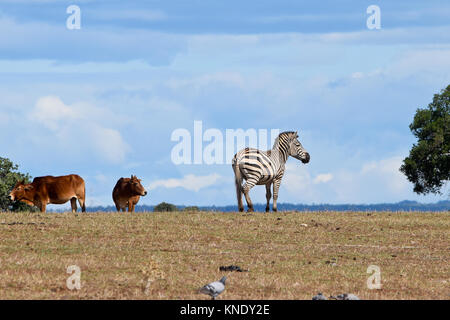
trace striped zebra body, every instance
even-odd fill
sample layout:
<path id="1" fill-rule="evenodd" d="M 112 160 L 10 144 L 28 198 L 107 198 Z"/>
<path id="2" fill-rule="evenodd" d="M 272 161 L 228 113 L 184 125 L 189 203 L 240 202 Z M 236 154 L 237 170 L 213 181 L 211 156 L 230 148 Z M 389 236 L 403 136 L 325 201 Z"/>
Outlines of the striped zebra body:
<path id="1" fill-rule="evenodd" d="M 247 203 L 249 212 L 255 211 L 248 193 L 254 185 L 266 185 L 266 201 L 267 199 L 266 211 L 270 210 L 271 187 L 273 184 L 273 211 L 277 211 L 277 204 L 278 192 L 285 169 L 285 163 L 290 155 L 300 160 L 306 164 L 309 160 L 309 155 L 297 140 L 298 136 L 296 132 L 283 132 L 276 139 L 272 150 L 264 151 L 252 148 L 246 148 L 238 152 L 233 158 L 232 165 L 235 175 L 236 190 L 238 202 L 239 211 L 243 211 L 242 193 L 244 193 Z M 243 186 L 242 183 L 245 178 L 246 182 Z"/>
<path id="2" fill-rule="evenodd" d="M 239 168 L 241 171 L 243 178 L 247 181 L 247 185 L 262 185 L 272 181 L 275 176 L 283 175 L 284 171 L 284 167 L 272 159 L 270 157 L 267 151 L 266 152 L 251 148 L 245 148 L 235 155 L 234 161 L 239 164 Z"/>

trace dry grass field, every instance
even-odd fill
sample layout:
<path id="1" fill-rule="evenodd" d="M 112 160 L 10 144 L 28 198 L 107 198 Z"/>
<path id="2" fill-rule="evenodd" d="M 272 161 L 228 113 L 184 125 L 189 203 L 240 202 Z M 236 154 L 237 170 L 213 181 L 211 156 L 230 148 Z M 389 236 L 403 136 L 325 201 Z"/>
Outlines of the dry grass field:
<path id="1" fill-rule="evenodd" d="M 450 299 L 450 213 L 392 212 L 290 212 L 244 214 L 240 213 L 181 212 L 177 213 L 92 213 L 84 214 L 0 213 L 0 299 L 209 299 L 197 293 L 199 287 L 224 275 L 218 268 L 223 265 L 238 265 L 250 272 L 231 273 L 225 291 L 219 299 L 309 299 L 319 291 L 328 296 L 346 292 L 355 294 L 364 299 Z M 368 265 L 378 265 L 381 269 L 382 290 L 367 290 Z M 81 289 L 70 291 L 65 282 L 70 275 L 65 271 L 70 264 L 81 267 Z"/>

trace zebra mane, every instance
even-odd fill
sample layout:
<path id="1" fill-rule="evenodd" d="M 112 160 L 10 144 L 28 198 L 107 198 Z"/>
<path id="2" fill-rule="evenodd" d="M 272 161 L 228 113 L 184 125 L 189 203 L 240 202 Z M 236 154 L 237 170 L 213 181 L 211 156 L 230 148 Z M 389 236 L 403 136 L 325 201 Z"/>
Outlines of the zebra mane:
<path id="1" fill-rule="evenodd" d="M 276 138 L 272 149 L 276 148 L 280 151 L 282 156 L 284 160 L 285 163 L 288 157 L 288 150 L 286 145 L 282 146 L 281 144 L 280 146 L 280 138 L 282 141 L 285 140 L 291 142 L 293 138 L 297 138 L 298 136 L 297 132 L 291 131 L 287 131 L 279 134 L 277 138 Z M 267 154 L 270 156 L 271 152 Z"/>
<path id="2" fill-rule="evenodd" d="M 274 147 L 279 143 L 279 139 L 282 137 L 288 138 L 289 140 L 293 138 L 294 136 L 294 138 L 298 137 L 298 133 L 293 131 L 286 131 L 281 133 L 280 133 L 276 139 L 275 140 L 273 147 Z"/>
<path id="3" fill-rule="evenodd" d="M 281 133 L 280 132 L 279 137 L 283 135 L 284 135 L 288 136 L 293 135 L 297 136 L 298 135 L 297 132 L 291 131 L 286 131 Z"/>

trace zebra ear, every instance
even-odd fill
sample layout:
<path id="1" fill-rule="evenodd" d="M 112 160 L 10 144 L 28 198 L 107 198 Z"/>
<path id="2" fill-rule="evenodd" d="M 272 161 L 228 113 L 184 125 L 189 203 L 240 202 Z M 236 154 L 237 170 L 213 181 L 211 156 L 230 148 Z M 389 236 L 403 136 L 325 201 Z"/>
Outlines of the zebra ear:
<path id="1" fill-rule="evenodd" d="M 295 131 L 296 138 L 300 137 L 298 135 L 298 131 Z"/>

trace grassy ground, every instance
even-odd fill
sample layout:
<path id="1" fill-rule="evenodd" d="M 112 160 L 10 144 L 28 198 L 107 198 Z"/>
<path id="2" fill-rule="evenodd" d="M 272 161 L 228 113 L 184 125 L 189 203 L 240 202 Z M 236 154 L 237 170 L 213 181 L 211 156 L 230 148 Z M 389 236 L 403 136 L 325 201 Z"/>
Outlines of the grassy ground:
<path id="1" fill-rule="evenodd" d="M 0 299 L 207 299 L 196 290 L 207 282 L 219 279 L 224 273 L 219 271 L 219 266 L 234 264 L 251 271 L 230 274 L 226 290 L 220 299 L 309 299 L 319 291 L 328 296 L 346 292 L 355 294 L 364 299 L 450 299 L 450 213 L 390 212 L 369 213 L 365 212 L 284 212 L 267 214 L 209 213 L 180 213 L 144 213 L 134 214 L 100 213 L 80 214 L 0 213 Z M 81 267 L 81 290 L 67 290 L 66 281 L 70 274 L 65 272 L 70 264 Z M 368 265 L 378 265 L 381 270 L 382 290 L 367 290 Z"/>

